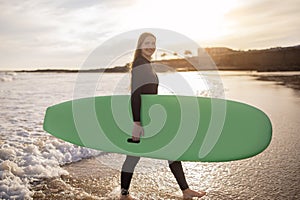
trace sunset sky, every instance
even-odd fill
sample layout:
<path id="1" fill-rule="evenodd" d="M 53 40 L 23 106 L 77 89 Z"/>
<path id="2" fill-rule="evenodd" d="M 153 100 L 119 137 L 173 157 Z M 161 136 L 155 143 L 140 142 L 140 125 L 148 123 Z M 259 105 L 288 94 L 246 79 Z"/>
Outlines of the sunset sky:
<path id="1" fill-rule="evenodd" d="M 259 49 L 282 46 L 300 45 L 300 0 L 228 0 L 224 1 L 216 0 L 186 0 L 182 1 L 170 0 L 119 0 L 22 0 L 0 0 L 0 70 L 15 69 L 60 68 L 78 68 L 93 50 L 107 40 L 121 33 L 142 28 L 158 28 L 172 30 L 188 37 L 195 41 L 202 47 L 215 47 L 224 46 L 238 50 Z"/>

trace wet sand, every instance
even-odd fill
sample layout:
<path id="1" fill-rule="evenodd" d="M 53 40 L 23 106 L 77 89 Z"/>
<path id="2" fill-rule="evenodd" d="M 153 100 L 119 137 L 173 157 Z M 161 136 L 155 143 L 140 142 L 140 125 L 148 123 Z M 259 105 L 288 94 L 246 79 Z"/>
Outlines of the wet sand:
<path id="1" fill-rule="evenodd" d="M 107 183 L 114 183 L 118 181 L 119 177 L 119 172 L 110 168 L 106 166 L 102 166 L 98 164 L 95 158 L 90 158 L 74 163 L 63 166 L 63 168 L 69 172 L 69 175 L 65 175 L 60 177 L 59 179 L 55 178 L 51 179 L 46 179 L 40 182 L 34 183 L 32 188 L 35 192 L 33 198 L 36 199 L 83 199 L 87 200 L 98 199 L 104 199 L 99 197 L 105 196 L 113 190 L 112 185 Z M 111 199 L 117 199 L 112 197 Z"/>
<path id="2" fill-rule="evenodd" d="M 50 179 L 46 179 L 42 181 L 34 183 L 32 188 L 35 192 L 33 198 L 36 199 L 77 199 L 92 200 L 103 199 L 112 200 L 119 199 L 120 189 L 120 171 L 107 165 L 110 163 L 101 163 L 98 158 L 91 158 L 63 166 L 63 168 L 69 172 L 69 175 L 58 178 Z M 137 169 L 134 174 L 131 186 L 131 194 L 138 199 L 181 199 L 181 192 L 168 187 L 160 188 L 156 181 L 160 181 L 158 177 L 168 176 L 167 177 L 173 176 L 167 167 L 166 168 L 157 170 L 152 173 L 143 173 Z M 176 185 L 175 179 L 168 184 L 177 186 Z"/>
<path id="3" fill-rule="evenodd" d="M 290 75 L 286 76 L 276 75 L 272 76 L 268 75 L 267 76 L 261 75 L 263 76 L 257 76 L 257 80 L 268 81 L 273 81 L 277 82 L 277 84 L 286 86 L 290 88 L 297 89 L 295 90 L 300 90 L 300 75 Z"/>
<path id="4" fill-rule="evenodd" d="M 47 179 L 38 182 L 32 183 L 32 189 L 34 192 L 33 199 L 53 199 L 68 200 L 66 199 L 95 200 L 101 199 L 110 200 L 114 200 L 118 199 L 120 192 L 119 186 L 120 182 L 120 171 L 109 167 L 104 164 L 102 166 L 96 158 L 91 158 L 63 166 L 63 168 L 69 172 L 69 175 L 64 175 L 59 178 Z M 137 197 L 135 193 L 140 193 L 147 194 L 149 197 L 138 198 L 139 199 L 182 199 L 181 194 L 177 191 L 168 191 L 174 194 L 170 194 L 167 190 L 160 191 L 159 187 L 152 182 L 151 179 L 146 177 L 150 174 L 135 172 L 132 182 L 131 189 L 137 191 L 132 193 L 133 197 Z M 142 185 L 138 183 L 140 180 L 144 180 Z M 149 196 L 153 191 L 153 198 Z M 170 184 L 176 184 L 175 182 Z"/>

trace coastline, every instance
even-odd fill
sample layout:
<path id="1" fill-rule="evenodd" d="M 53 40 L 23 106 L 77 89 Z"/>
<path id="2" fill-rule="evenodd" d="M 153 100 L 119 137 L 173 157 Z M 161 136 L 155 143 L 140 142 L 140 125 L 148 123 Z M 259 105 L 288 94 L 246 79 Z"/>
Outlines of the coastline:
<path id="1" fill-rule="evenodd" d="M 257 80 L 266 81 L 272 81 L 279 85 L 283 85 L 290 88 L 298 90 L 300 90 L 300 75 L 268 75 L 259 74 L 255 75 L 251 75 L 255 77 L 256 77 Z M 33 70 L 25 71 L 27 70 L 17 71 L 0 71 L 5 73 L 16 72 L 27 73 L 25 72 L 34 73 L 76 73 L 80 72 L 87 73 L 97 73 L 101 72 L 106 73 L 128 73 L 128 68 L 124 69 L 120 69 L 124 67 L 117 67 L 117 71 L 116 68 L 112 68 L 108 70 L 103 69 L 89 70 L 67 70 L 63 69 L 59 70 L 48 69 L 38 70 Z M 258 73 L 267 72 L 292 72 L 294 71 L 285 69 L 279 70 L 268 70 L 264 71 L 264 70 L 259 71 L 255 70 L 242 69 L 237 67 L 222 67 L 217 70 L 222 71 L 253 71 Z M 188 70 L 177 70 L 177 72 L 191 72 Z M 300 72 L 299 70 L 297 70 L 293 72 L 299 72 Z M 206 70 L 209 71 L 216 71 L 214 70 Z M 168 72 L 166 71 L 159 71 L 162 72 Z"/>
<path id="2" fill-rule="evenodd" d="M 153 63 L 157 65 L 158 72 L 165 72 L 170 70 L 179 71 L 197 71 L 197 69 L 206 70 L 230 70 L 267 72 L 274 71 L 300 71 L 300 60 L 299 56 L 300 50 L 300 45 L 295 46 L 283 47 L 275 47 L 267 49 L 255 50 L 257 49 L 250 49 L 246 51 L 240 50 L 235 50 L 225 47 L 215 47 L 202 49 L 198 49 L 198 54 L 184 57 L 180 57 L 174 58 L 153 60 Z M 69 69 L 62 67 L 55 69 L 40 67 L 35 67 L 35 69 L 29 70 L 0 70 L 0 72 L 47 72 L 66 73 L 89 72 L 87 73 L 96 72 L 94 73 L 103 72 L 126 72 L 130 71 L 130 63 L 124 63 L 124 65 L 107 68 L 100 67 L 87 69 Z"/>
<path id="3" fill-rule="evenodd" d="M 0 73 L 80 73 L 128 73 L 130 70 L 124 67 L 118 67 L 117 69 L 113 68 L 106 69 L 102 68 L 98 69 L 82 70 L 78 70 L 58 69 L 47 69 L 27 70 L 6 70 L 0 71 Z M 231 66 L 221 66 L 217 68 L 219 69 L 203 69 L 203 71 L 246 71 L 267 72 L 291 72 L 296 71 L 294 72 L 299 72 L 300 70 L 293 68 L 284 68 L 271 69 L 263 68 L 259 70 L 255 68 L 242 68 Z M 161 73 L 162 72 L 187 72 L 198 71 L 196 70 L 192 70 L 181 67 L 173 71 L 169 71 L 161 70 L 159 69 L 154 71 Z"/>

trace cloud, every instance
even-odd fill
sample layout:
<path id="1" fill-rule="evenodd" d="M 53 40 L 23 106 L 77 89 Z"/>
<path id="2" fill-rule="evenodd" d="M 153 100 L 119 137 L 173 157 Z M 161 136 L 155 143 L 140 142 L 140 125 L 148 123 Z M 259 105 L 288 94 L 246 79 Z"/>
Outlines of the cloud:
<path id="1" fill-rule="evenodd" d="M 61 65 L 65 65 L 69 58 L 69 65 L 78 66 L 91 50 L 118 30 L 120 26 L 118 17 L 118 13 L 125 7 L 131 6 L 129 5 L 135 1 L 122 1 L 122 4 L 118 1 L 94 1 L 75 0 L 48 1 L 30 0 L 19 2 L 21 1 L 10 0 L 12 1 L 0 1 L 0 7 L 1 11 L 0 16 L 0 68 L 11 66 L 21 66 L 21 64 L 39 67 L 43 67 L 43 63 L 46 65 L 59 64 L 58 60 L 64 58 Z"/>
<path id="2" fill-rule="evenodd" d="M 96 6 L 100 5 L 106 8 L 115 8 L 113 9 L 119 8 L 123 8 L 131 5 L 135 3 L 137 1 L 135 0 L 120 1 L 118 0 L 100 0 L 102 1 L 96 0 L 63 0 L 62 3 L 59 4 L 59 7 L 62 7 L 68 9 L 81 9 L 83 8 Z"/>
<path id="3" fill-rule="evenodd" d="M 91 7 L 99 5 L 100 0 L 88 0 L 90 1 L 82 0 L 64 0 L 63 2 L 62 0 L 60 4 L 58 4 L 58 7 L 68 9 L 66 10 L 73 9 L 80 9 L 84 8 Z M 103 3 L 102 0 L 101 3 Z"/>
<path id="4" fill-rule="evenodd" d="M 284 1 L 276 0 L 266 0 L 262 1 L 250 1 L 241 5 L 227 14 L 226 19 L 231 22 L 230 28 L 231 32 L 226 38 L 223 38 L 223 42 L 226 43 L 226 41 L 232 45 L 239 46 L 239 48 L 264 48 L 272 46 L 289 45 L 294 45 L 300 42 L 299 38 L 295 36 L 300 34 L 300 22 L 299 1 L 295 0 L 288 0 Z"/>

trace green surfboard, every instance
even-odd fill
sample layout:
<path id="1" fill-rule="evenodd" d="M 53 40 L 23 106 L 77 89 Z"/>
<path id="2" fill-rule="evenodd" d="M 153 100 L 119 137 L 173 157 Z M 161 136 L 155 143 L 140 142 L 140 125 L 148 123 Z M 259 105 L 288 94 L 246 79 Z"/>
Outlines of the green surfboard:
<path id="1" fill-rule="evenodd" d="M 270 120 L 266 114 L 260 110 L 254 107 L 243 103 L 222 99 L 201 97 L 166 95 L 142 95 L 141 118 L 141 122 L 144 129 L 144 136 L 141 137 L 141 142 L 137 144 L 129 143 L 126 140 L 131 137 L 131 133 L 133 124 L 132 119 L 130 99 L 130 95 L 115 95 L 113 96 L 102 96 L 85 98 L 64 102 L 47 108 L 44 121 L 44 130 L 56 137 L 66 141 L 77 145 L 107 152 L 122 153 L 122 154 L 160 159 L 187 161 L 196 161 L 217 162 L 244 159 L 258 154 L 267 148 L 271 140 L 272 134 L 272 126 Z"/>

